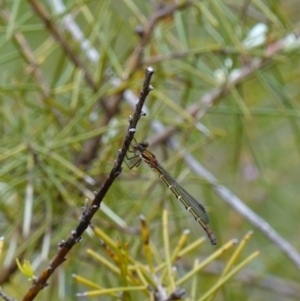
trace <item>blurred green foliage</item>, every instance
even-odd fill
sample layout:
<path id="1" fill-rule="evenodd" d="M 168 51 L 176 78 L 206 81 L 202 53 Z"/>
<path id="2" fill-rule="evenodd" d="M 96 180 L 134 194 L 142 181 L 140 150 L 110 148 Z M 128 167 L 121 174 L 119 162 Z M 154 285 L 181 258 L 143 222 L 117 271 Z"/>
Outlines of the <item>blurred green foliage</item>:
<path id="1" fill-rule="evenodd" d="M 300 210 L 298 199 L 300 171 L 300 106 L 299 6 L 297 0 L 277 1 L 196 1 L 189 5 L 182 1 L 183 7 L 156 22 L 140 58 L 136 57 L 137 46 L 148 32 L 136 33 L 138 28 L 146 28 L 158 9 L 163 9 L 177 1 L 150 1 L 83 1 L 12 1 L 0 1 L 0 235 L 5 237 L 0 271 L 0 284 L 8 295 L 20 299 L 28 289 L 27 281 L 16 268 L 15 258 L 30 260 L 37 276 L 56 252 L 58 241 L 67 238 L 78 223 L 84 200 L 93 198 L 92 191 L 98 190 L 113 164 L 126 133 L 128 116 L 132 114 L 133 108 L 128 102 L 130 92 L 137 98 L 143 81 L 144 67 L 151 64 L 156 70 L 152 83 L 154 90 L 146 101 L 147 115 L 140 120 L 136 136 L 137 140 L 150 140 L 154 145 L 150 149 L 191 194 L 204 203 L 211 217 L 211 224 L 220 245 L 233 238 L 242 239 L 249 230 L 255 230 L 247 249 L 248 254 L 260 249 L 262 254 L 247 267 L 248 279 L 241 277 L 230 283 L 216 296 L 214 300 L 298 300 L 300 293 L 295 283 L 299 282 L 299 270 L 286 256 L 248 221 L 214 194 L 209 183 L 191 172 L 179 152 L 169 149 L 158 137 L 167 127 L 175 127 L 177 131 L 171 135 L 223 184 L 239 197 L 296 248 L 300 250 L 298 217 Z M 104 203 L 92 222 L 113 238 L 130 243 L 132 258 L 140 258 L 139 214 L 144 213 L 148 222 L 152 239 L 157 247 L 162 243 L 161 218 L 163 208 L 169 208 L 170 241 L 175 245 L 184 228 L 191 229 L 190 242 L 199 239 L 203 231 L 146 165 L 142 164 L 138 169 L 129 170 L 125 167 L 105 197 Z M 83 289 L 75 283 L 70 274 L 89 275 L 102 284 L 102 277 L 107 287 L 117 285 L 106 274 L 106 270 L 92 265 L 84 250 L 89 248 L 100 252 L 101 247 L 90 231 L 84 235 L 84 241 L 71 251 L 66 262 L 50 279 L 50 287 L 43 290 L 37 299 L 73 300 L 75 293 Z M 195 250 L 185 263 L 190 268 L 195 257 L 209 256 L 214 250 L 207 241 L 201 250 Z M 36 5 L 41 5 L 63 40 L 59 40 L 53 31 L 35 11 Z M 218 279 L 218 275 L 206 270 L 198 285 L 206 288 Z M 158 134 L 153 128 L 153 124 L 158 121 L 164 126 Z M 195 105 L 199 108 L 197 119 L 189 113 Z M 204 98 L 214 91 L 220 92 L 216 97 Z M 70 33 L 76 24 L 78 37 Z M 224 264 L 228 258 L 225 254 L 219 263 Z M 73 59 L 66 50 L 67 46 L 72 50 Z M 88 72 L 94 83 L 86 78 Z M 74 58 L 80 60 L 82 64 L 76 64 Z M 268 281 L 274 285 L 264 285 Z"/>

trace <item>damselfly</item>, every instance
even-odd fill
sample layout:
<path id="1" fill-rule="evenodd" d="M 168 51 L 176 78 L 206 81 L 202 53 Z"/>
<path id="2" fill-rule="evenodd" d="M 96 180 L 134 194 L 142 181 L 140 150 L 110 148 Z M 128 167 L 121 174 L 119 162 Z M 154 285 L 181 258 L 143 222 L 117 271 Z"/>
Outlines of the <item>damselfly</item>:
<path id="1" fill-rule="evenodd" d="M 128 152 L 134 153 L 134 157 L 129 158 L 127 155 L 127 159 L 132 159 L 139 156 L 141 158 L 133 164 L 130 168 L 138 166 L 143 159 L 146 164 L 156 173 L 157 173 L 159 177 L 174 194 L 178 200 L 180 200 L 187 210 L 192 214 L 195 219 L 202 227 L 207 234 L 209 238 L 212 245 L 216 245 L 217 243 L 216 239 L 213 233 L 208 226 L 209 218 L 203 205 L 196 200 L 183 188 L 179 185 L 176 181 L 159 163 L 155 155 L 149 151 L 147 149 L 149 145 L 147 142 L 141 142 L 133 145 L 133 150 Z"/>

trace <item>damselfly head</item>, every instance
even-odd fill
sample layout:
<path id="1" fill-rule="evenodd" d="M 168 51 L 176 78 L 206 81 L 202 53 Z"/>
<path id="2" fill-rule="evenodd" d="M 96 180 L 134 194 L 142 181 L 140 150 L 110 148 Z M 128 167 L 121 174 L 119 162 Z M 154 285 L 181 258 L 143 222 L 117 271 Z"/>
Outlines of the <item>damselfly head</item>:
<path id="1" fill-rule="evenodd" d="M 148 142 L 139 142 L 141 143 L 137 143 L 133 145 L 133 149 L 136 151 L 142 152 L 148 148 L 149 144 Z"/>
<path id="2" fill-rule="evenodd" d="M 145 149 L 149 147 L 149 143 L 144 141 L 144 142 L 139 143 L 139 144 L 142 148 L 146 148 Z"/>

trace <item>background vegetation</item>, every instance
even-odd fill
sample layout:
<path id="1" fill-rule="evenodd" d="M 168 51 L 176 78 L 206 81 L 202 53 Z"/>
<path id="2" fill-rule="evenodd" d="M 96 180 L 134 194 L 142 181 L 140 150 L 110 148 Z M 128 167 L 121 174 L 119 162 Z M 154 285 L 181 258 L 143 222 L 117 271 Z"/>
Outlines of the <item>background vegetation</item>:
<path id="1" fill-rule="evenodd" d="M 38 276 L 57 251 L 57 242 L 67 238 L 78 223 L 85 199 L 91 200 L 111 169 L 128 127 L 128 118 L 142 86 L 145 67 L 151 65 L 156 69 L 152 82 L 154 88 L 146 102 L 146 115 L 138 124 L 136 139 L 150 141 L 150 149 L 177 180 L 207 207 L 211 220 L 210 226 L 218 240 L 218 248 L 232 238 L 242 239 L 249 230 L 255 230 L 245 250 L 245 256 L 258 249 L 262 253 L 215 296 L 215 300 L 300 300 L 299 277 L 300 262 L 299 221 L 300 106 L 299 5 L 297 0 L 275 1 L 220 1 L 112 1 L 12 0 L 0 2 L 0 125 L 1 129 L 0 152 L 0 235 L 5 236 L 0 271 L 0 284 L 5 293 L 20 300 L 31 286 L 17 268 L 14 258 L 29 259 Z M 142 163 L 138 169 L 130 170 L 125 166 L 106 196 L 99 212 L 93 217 L 92 224 L 101 228 L 113 241 L 129 242 L 129 253 L 133 258 L 143 261 L 139 215 L 143 214 L 147 220 L 152 241 L 158 252 L 162 252 L 162 210 L 167 207 L 169 214 L 170 249 L 175 248 L 183 229 L 190 229 L 189 244 L 204 234 L 200 227 L 146 165 Z M 93 261 L 86 253 L 87 248 L 101 254 L 102 247 L 91 231 L 87 231 L 81 244 L 76 245 L 68 255 L 67 260 L 52 276 L 48 285 L 36 299 L 74 300 L 75 293 L 86 290 L 70 276 L 75 273 L 108 288 L 116 286 L 117 280 L 107 275 L 107 269 Z M 198 297 L 215 281 L 228 257 L 226 253 L 197 276 Z M 191 267 L 195 258 L 203 259 L 216 250 L 207 241 L 181 261 L 177 269 L 183 273 Z M 274 233 L 284 239 L 276 242 Z M 264 220 L 272 227 L 267 229 Z"/>

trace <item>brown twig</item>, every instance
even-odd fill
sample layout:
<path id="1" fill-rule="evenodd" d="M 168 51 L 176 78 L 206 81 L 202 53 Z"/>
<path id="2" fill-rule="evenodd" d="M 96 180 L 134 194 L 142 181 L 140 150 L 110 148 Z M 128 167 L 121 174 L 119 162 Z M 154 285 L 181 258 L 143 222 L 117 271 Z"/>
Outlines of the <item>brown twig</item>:
<path id="1" fill-rule="evenodd" d="M 81 219 L 76 229 L 71 231 L 70 237 L 65 242 L 64 240 L 60 242 L 58 251 L 47 268 L 43 270 L 40 276 L 36 278 L 26 295 L 24 296 L 23 301 L 28 301 L 33 300 L 40 290 L 47 286 L 47 281 L 52 274 L 56 269 L 59 266 L 66 260 L 66 256 L 75 244 L 82 240 L 81 236 L 87 228 L 92 218 L 99 208 L 104 197 L 114 181 L 121 172 L 122 170 L 121 166 L 135 133 L 137 124 L 142 114 L 142 108 L 147 96 L 152 89 L 150 85 L 151 78 L 155 71 L 152 67 L 147 67 L 145 73 L 145 78 L 142 90 L 141 90 L 139 99 L 135 107 L 134 115 L 129 117 L 129 125 L 127 133 L 121 149 L 118 153 L 117 158 L 113 167 L 100 189 L 95 195 L 94 199 L 89 207 L 85 206 L 83 212 Z"/>
<path id="2" fill-rule="evenodd" d="M 17 266 L 15 260 L 12 260 L 9 264 L 8 266 L 2 267 L 0 277 L 0 284 L 2 284 L 9 281 L 11 277 L 14 273 L 16 270 L 17 272 Z M 22 255 L 18 257 L 22 257 Z"/>
<path id="3" fill-rule="evenodd" d="M 158 22 L 164 18 L 173 14 L 176 10 L 183 9 L 188 6 L 193 2 L 188 0 L 186 1 L 182 1 L 178 3 L 173 3 L 169 5 L 161 6 L 156 9 L 154 13 L 149 19 L 148 23 L 143 28 L 139 30 L 139 34 L 141 38 L 139 42 L 135 47 L 132 54 L 129 59 L 127 65 L 128 66 L 127 73 L 129 78 L 138 68 L 142 66 L 143 56 L 144 49 L 147 44 L 152 36 L 153 30 Z"/>
<path id="4" fill-rule="evenodd" d="M 28 0 L 28 1 L 34 10 L 41 19 L 60 45 L 66 54 L 76 67 L 83 71 L 84 76 L 87 83 L 96 94 L 99 88 L 96 82 L 84 63 L 72 48 L 68 42 L 62 34 L 55 23 L 42 5 L 42 4 L 37 1 L 33 0 Z M 102 135 L 100 135 L 88 141 L 84 147 L 83 153 L 76 163 L 83 169 L 96 157 L 97 151 L 99 147 Z M 107 100 L 103 97 L 99 99 L 99 102 L 103 108 L 106 114 L 105 114 L 100 126 L 104 126 L 108 124 L 110 120 L 118 111 L 118 107 L 112 107 Z"/>
<path id="5" fill-rule="evenodd" d="M 57 40 L 62 46 L 64 50 L 68 56 L 73 62 L 77 67 L 84 71 L 84 74 L 85 78 L 90 86 L 95 90 L 93 91 L 97 91 L 98 89 L 95 82 L 91 75 L 86 68 L 84 64 L 76 54 L 61 34 L 56 26 L 52 21 L 50 17 L 44 8 L 41 4 L 34 0 L 28 0 L 32 7 L 38 15 L 43 21 L 45 25 L 50 31 Z"/>
<path id="6" fill-rule="evenodd" d="M 77 67 L 83 71 L 85 79 L 94 92 L 97 92 L 99 88 L 95 81 L 93 77 L 88 70 L 85 64 L 75 52 L 58 29 L 56 25 L 52 20 L 42 5 L 38 1 L 32 0 L 28 0 L 34 10 L 43 21 L 45 25 L 60 44 L 67 55 L 71 60 L 74 64 Z M 107 115 L 111 115 L 111 111 L 107 103 L 102 99 L 100 99 L 100 102 L 105 111 Z"/>
<path id="7" fill-rule="evenodd" d="M 171 52 L 166 54 L 153 56 L 148 57 L 143 60 L 142 64 L 146 66 L 168 61 L 168 60 L 179 59 L 184 58 L 190 56 L 198 56 L 206 54 L 214 54 L 231 55 L 235 54 L 237 55 L 241 53 L 237 50 L 233 49 L 234 48 L 215 46 L 217 47 L 211 47 L 200 49 L 190 49 L 185 51 L 177 52 Z"/>
<path id="8" fill-rule="evenodd" d="M 34 55 L 31 49 L 24 36 L 21 32 L 16 30 L 13 34 L 14 41 L 18 45 L 20 50 L 21 50 L 21 54 L 29 65 L 30 69 L 29 70 L 30 73 L 32 73 L 36 81 L 37 81 L 42 92 L 43 98 L 46 99 L 50 97 L 51 92 L 47 83 L 42 73 L 39 68 L 39 64 Z M 8 10 L 1 8 L 0 12 L 0 16 L 8 23 L 11 22 L 12 17 Z"/>

